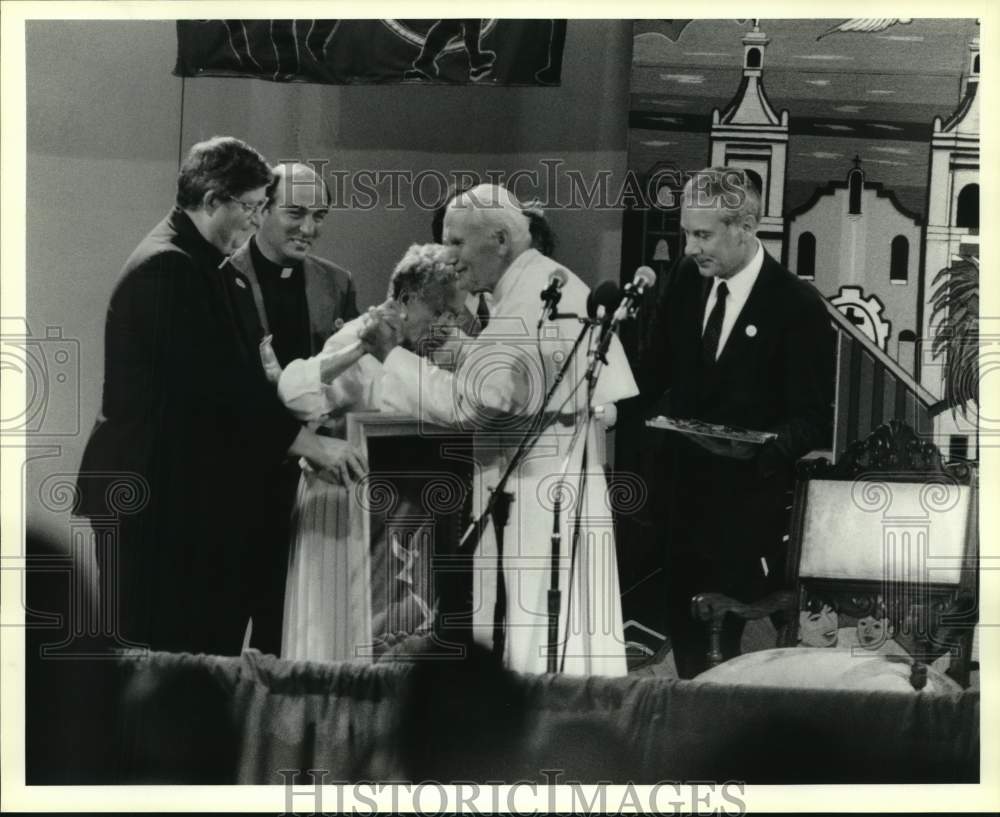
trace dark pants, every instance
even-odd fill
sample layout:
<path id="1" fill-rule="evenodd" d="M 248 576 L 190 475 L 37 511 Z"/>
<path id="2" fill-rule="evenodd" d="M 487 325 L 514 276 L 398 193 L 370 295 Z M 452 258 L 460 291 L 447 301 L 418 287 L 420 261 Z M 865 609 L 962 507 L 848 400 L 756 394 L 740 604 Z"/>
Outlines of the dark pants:
<path id="1" fill-rule="evenodd" d="M 269 479 L 261 502 L 267 513 L 260 514 L 260 524 L 256 526 L 251 537 L 251 552 L 255 554 L 247 588 L 248 594 L 247 604 L 253 623 L 250 645 L 264 653 L 280 655 L 285 591 L 288 565 L 291 530 L 290 521 L 301 471 L 296 461 L 288 460 Z"/>
<path id="2" fill-rule="evenodd" d="M 755 460 L 744 461 L 715 456 L 699 449 L 696 445 L 680 438 L 675 444 L 673 477 L 668 484 L 664 529 L 667 533 L 668 615 L 676 663 L 681 677 L 691 677 L 707 668 L 708 625 L 692 618 L 690 608 L 692 596 L 704 592 L 721 593 L 743 602 L 756 601 L 781 586 L 784 570 L 783 534 L 787 529 L 785 474 L 762 475 Z M 745 622 L 729 614 L 723 625 L 721 647 L 724 659 L 737 655 Z M 769 575 L 765 577 L 760 557 L 768 558 Z"/>
<path id="3" fill-rule="evenodd" d="M 120 647 L 147 647 L 151 650 L 231 655 L 239 653 L 248 616 L 242 601 L 243 566 L 235 554 L 246 545 L 237 535 L 227 538 L 223 530 L 205 531 L 195 524 L 185 524 L 179 513 L 169 514 L 156 508 L 133 519 L 126 519 L 99 544 L 96 555 L 101 580 L 102 627 Z"/>

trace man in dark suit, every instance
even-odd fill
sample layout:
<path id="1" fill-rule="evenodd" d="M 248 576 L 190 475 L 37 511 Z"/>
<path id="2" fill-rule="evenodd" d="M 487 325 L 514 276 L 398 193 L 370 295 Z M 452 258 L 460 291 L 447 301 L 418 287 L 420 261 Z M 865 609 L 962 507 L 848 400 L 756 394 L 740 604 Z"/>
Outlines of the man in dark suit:
<path id="1" fill-rule="evenodd" d="M 675 657 L 681 677 L 690 677 L 704 668 L 707 638 L 703 625 L 691 619 L 690 600 L 699 591 L 721 592 L 746 602 L 761 597 L 781 579 L 788 504 L 794 461 L 811 450 L 828 444 L 832 420 L 833 378 L 833 337 L 823 300 L 811 285 L 796 278 L 765 252 L 756 235 L 761 208 L 760 195 L 744 172 L 730 168 L 712 168 L 695 173 L 685 188 L 681 218 L 686 254 L 673 269 L 657 308 L 641 388 L 649 404 L 659 402 L 653 413 L 774 433 L 778 436 L 761 446 L 669 432 L 664 526 L 668 552 L 669 621 Z M 743 625 L 731 620 L 723 631 L 723 655 L 737 654 Z"/>
<path id="2" fill-rule="evenodd" d="M 78 514 L 97 520 L 119 519 L 116 536 L 97 550 L 105 607 L 119 644 L 164 650 L 238 654 L 250 614 L 243 582 L 255 571 L 248 542 L 259 517 L 264 479 L 288 454 L 306 457 L 323 471 L 362 466 L 344 442 L 320 437 L 303 428 L 283 407 L 265 376 L 256 350 L 247 347 L 239 324 L 236 294 L 246 287 L 222 266 L 226 255 L 243 243 L 255 227 L 272 174 L 260 154 L 236 138 L 217 137 L 193 146 L 180 169 L 175 208 L 139 245 L 127 261 L 110 301 L 105 332 L 105 371 L 102 407 L 84 453 L 78 480 Z M 135 495 L 121 497 L 121 485 L 136 487 Z"/>
<path id="3" fill-rule="evenodd" d="M 248 285 L 239 292 L 240 312 L 250 348 L 261 349 L 263 366 L 272 376 L 292 360 L 314 357 L 340 324 L 358 317 L 355 288 L 350 272 L 309 252 L 319 237 L 330 208 L 331 198 L 324 180 L 307 164 L 287 163 L 272 168 L 273 179 L 266 189 L 267 199 L 256 234 L 230 257 L 229 266 Z M 248 585 L 253 613 L 252 644 L 263 651 L 279 655 L 291 514 L 300 472 L 297 458 L 287 458 L 265 480 L 267 511 L 254 533 L 259 573 Z"/>

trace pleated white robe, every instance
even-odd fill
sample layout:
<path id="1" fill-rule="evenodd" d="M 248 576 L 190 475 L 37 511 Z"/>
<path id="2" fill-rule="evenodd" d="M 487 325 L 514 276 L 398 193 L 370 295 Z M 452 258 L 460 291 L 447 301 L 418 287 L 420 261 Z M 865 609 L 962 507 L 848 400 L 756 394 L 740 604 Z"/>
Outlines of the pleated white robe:
<path id="1" fill-rule="evenodd" d="M 370 581 L 370 561 L 366 543 L 351 541 L 350 516 L 354 490 L 325 482 L 304 464 L 293 515 L 283 623 L 282 654 L 283 659 L 329 661 L 371 661 L 371 612 L 368 594 L 352 592 L 355 588 L 367 586 Z M 297 417 L 313 426 L 324 425 L 342 438 L 346 427 L 345 416 L 348 412 L 377 409 L 375 393 L 382 365 L 369 354 L 336 377 L 332 384 L 321 384 L 319 373 L 322 358 L 357 341 L 362 319 L 358 317 L 328 339 L 319 355 L 309 359 L 292 361 L 282 373 L 278 393 Z"/>

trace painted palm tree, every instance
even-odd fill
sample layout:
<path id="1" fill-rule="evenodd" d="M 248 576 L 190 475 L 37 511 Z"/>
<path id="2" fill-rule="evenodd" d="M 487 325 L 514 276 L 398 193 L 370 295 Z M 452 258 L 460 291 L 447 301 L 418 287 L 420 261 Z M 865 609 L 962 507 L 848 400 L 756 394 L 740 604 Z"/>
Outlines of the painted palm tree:
<path id="1" fill-rule="evenodd" d="M 939 319 L 932 343 L 932 356 L 936 359 L 943 356 L 942 370 L 943 390 L 942 401 L 931 409 L 936 414 L 950 407 L 953 412 L 960 410 L 965 417 L 967 404 L 979 401 L 979 258 L 975 255 L 962 255 L 960 261 L 939 271 L 933 280 L 931 326 Z"/>

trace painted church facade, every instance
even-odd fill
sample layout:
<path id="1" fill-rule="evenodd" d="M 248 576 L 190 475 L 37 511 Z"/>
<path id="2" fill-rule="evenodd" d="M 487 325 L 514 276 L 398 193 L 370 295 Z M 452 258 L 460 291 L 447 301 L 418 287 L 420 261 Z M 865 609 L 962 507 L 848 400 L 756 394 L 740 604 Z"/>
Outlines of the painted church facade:
<path id="1" fill-rule="evenodd" d="M 928 338 L 934 338 L 930 305 L 935 275 L 967 253 L 979 254 L 979 37 L 969 40 L 965 78 L 952 115 L 934 120 L 930 145 L 930 170 L 923 216 L 910 210 L 857 158 L 844 166 L 844 176 L 819 184 L 805 203 L 787 212 L 784 203 L 789 152 L 796 138 L 789 131 L 789 111 L 776 111 L 765 90 L 767 36 L 756 23 L 744 36 L 742 76 L 733 98 L 724 108 L 713 108 L 708 135 L 708 164 L 745 169 L 761 190 L 763 210 L 758 236 L 767 251 L 800 277 L 809 280 L 929 397 L 941 398 L 940 360 L 932 360 Z M 683 246 L 674 214 L 658 213 L 655 207 L 645 214 L 642 239 L 647 254 L 656 246 L 654 265 L 665 266 L 670 255 L 668 244 Z M 934 418 L 934 437 L 944 450 L 975 449 L 977 432 L 973 415 L 966 421 L 945 410 Z"/>

